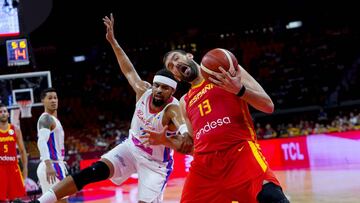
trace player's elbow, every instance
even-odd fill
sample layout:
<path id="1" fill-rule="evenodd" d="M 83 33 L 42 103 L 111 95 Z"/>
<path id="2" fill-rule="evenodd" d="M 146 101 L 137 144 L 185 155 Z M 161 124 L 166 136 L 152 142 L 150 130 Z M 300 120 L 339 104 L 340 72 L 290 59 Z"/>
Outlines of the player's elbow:
<path id="1" fill-rule="evenodd" d="M 26 156 L 26 150 L 22 148 L 17 149 L 19 150 L 19 154 L 25 154 Z"/>
<path id="2" fill-rule="evenodd" d="M 272 114 L 274 111 L 274 104 L 270 99 L 264 107 L 265 107 L 263 110 L 264 113 Z"/>
<path id="3" fill-rule="evenodd" d="M 271 114 L 274 112 L 274 104 L 270 99 L 270 103 L 268 109 L 268 113 Z"/>

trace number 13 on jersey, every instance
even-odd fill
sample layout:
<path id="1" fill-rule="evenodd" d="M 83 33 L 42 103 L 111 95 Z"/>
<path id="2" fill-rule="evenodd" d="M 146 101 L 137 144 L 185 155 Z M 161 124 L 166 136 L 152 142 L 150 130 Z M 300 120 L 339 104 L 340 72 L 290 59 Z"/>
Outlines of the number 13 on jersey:
<path id="1" fill-rule="evenodd" d="M 201 117 L 202 116 L 209 114 L 212 111 L 210 103 L 208 99 L 207 99 L 200 104 L 198 106 L 200 113 Z"/>

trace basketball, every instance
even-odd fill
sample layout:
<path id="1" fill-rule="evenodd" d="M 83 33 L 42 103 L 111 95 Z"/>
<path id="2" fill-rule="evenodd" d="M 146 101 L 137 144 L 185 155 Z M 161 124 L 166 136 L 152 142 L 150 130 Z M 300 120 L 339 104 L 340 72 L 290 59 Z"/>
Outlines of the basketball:
<path id="1" fill-rule="evenodd" d="M 221 73 L 221 72 L 218 67 L 222 67 L 225 71 L 231 72 L 229 73 L 233 76 L 235 76 L 236 72 L 238 69 L 238 62 L 234 54 L 229 51 L 225 49 L 220 48 L 216 48 L 209 51 L 202 57 L 201 64 L 201 73 L 205 80 L 208 80 L 208 77 L 212 76 L 212 78 L 216 79 L 215 74 L 217 73 Z"/>

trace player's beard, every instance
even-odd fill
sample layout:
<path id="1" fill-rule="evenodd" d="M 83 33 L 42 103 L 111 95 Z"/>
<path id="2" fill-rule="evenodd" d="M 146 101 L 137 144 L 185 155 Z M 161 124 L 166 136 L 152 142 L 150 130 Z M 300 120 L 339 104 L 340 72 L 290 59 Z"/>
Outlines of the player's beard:
<path id="1" fill-rule="evenodd" d="M 162 107 L 160 106 L 164 105 L 165 102 L 162 100 L 157 99 L 153 98 L 152 101 L 153 105 L 157 107 Z"/>
<path id="2" fill-rule="evenodd" d="M 198 66 L 193 60 L 189 60 L 188 63 L 189 68 L 190 66 L 190 73 L 187 75 L 182 74 L 182 76 L 181 80 L 188 82 L 191 82 L 197 78 L 199 73 Z"/>

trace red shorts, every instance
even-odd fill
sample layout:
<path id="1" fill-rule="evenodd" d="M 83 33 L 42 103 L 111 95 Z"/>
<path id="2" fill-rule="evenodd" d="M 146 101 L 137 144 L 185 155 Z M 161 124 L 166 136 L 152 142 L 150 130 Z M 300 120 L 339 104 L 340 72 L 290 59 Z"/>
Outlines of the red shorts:
<path id="1" fill-rule="evenodd" d="M 257 194 L 261 191 L 264 179 L 281 186 L 273 173 L 269 168 L 257 144 L 250 141 L 245 141 L 237 145 L 226 150 L 212 153 L 194 155 L 194 159 L 192 163 L 182 192 L 181 203 L 197 203 L 201 202 L 212 203 L 230 203 L 234 202 L 243 203 L 257 203 Z"/>
<path id="2" fill-rule="evenodd" d="M 0 175 L 1 179 L 0 186 L 0 201 L 11 200 L 13 200 L 17 198 L 24 197 L 26 193 L 25 192 L 25 188 L 23 179 L 20 168 L 19 168 L 18 164 L 0 164 Z"/>

